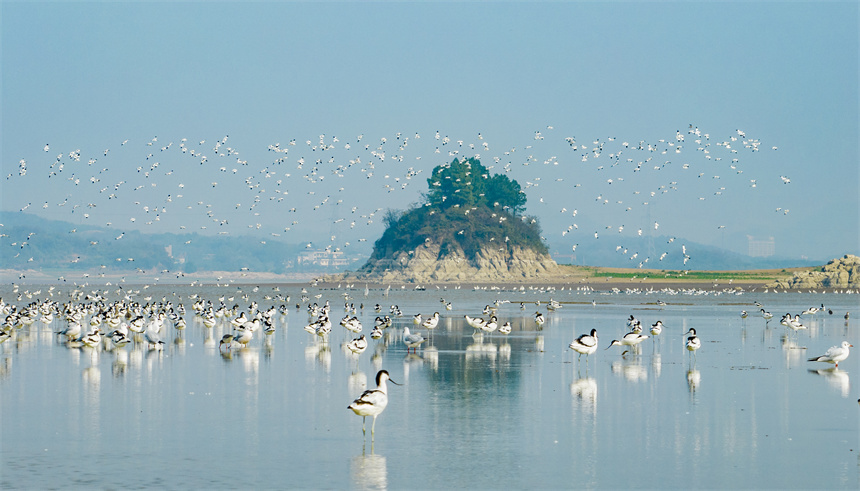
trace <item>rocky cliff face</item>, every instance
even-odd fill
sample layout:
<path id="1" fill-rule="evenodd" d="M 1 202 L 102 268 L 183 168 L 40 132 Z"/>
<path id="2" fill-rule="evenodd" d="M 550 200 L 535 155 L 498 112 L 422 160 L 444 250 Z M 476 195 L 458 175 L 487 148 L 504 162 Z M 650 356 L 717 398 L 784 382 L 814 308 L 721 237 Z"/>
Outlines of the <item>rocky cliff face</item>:
<path id="1" fill-rule="evenodd" d="M 795 274 L 791 279 L 778 281 L 767 286 L 774 288 L 793 289 L 838 288 L 860 288 L 860 257 L 850 254 L 829 262 L 819 270 Z"/>
<path id="2" fill-rule="evenodd" d="M 483 248 L 471 259 L 467 258 L 463 250 L 449 245 L 444 248 L 439 244 L 428 241 L 411 251 L 398 253 L 394 258 L 386 258 L 369 262 L 357 272 L 347 275 L 356 279 L 385 282 L 396 281 L 421 283 L 479 281 L 510 281 L 536 279 L 553 275 L 559 272 L 558 265 L 547 255 L 538 253 L 533 250 L 516 246 L 496 248 L 489 246 Z"/>

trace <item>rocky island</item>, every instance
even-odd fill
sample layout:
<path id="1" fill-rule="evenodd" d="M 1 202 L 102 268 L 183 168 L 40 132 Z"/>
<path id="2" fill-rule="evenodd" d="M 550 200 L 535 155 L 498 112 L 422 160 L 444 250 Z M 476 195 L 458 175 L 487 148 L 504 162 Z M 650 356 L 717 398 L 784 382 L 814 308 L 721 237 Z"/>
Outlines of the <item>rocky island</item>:
<path id="1" fill-rule="evenodd" d="M 374 245 L 374 251 L 365 265 L 356 272 L 346 273 L 342 278 L 362 281 L 423 283 L 430 282 L 491 281 L 523 281 L 539 279 L 558 274 L 559 267 L 550 256 L 541 236 L 538 219 L 524 215 L 526 197 L 517 182 L 501 174 L 493 174 L 475 158 L 454 161 L 436 167 L 428 180 L 428 192 L 424 194 L 422 203 L 404 212 L 390 210 L 385 214 L 386 231 Z"/>
<path id="2" fill-rule="evenodd" d="M 833 259 L 821 268 L 797 272 L 789 279 L 775 281 L 767 286 L 771 288 L 786 289 L 813 289 L 860 288 L 860 257 L 852 254 L 846 254 L 841 258 Z"/>

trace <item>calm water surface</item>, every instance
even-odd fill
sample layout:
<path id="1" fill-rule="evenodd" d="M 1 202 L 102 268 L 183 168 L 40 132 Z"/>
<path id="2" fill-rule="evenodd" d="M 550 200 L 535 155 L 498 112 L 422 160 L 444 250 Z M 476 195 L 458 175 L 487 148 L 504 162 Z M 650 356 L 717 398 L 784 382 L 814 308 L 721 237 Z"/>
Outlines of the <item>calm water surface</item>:
<path id="1" fill-rule="evenodd" d="M 332 332 L 326 345 L 303 329 L 309 318 L 298 287 L 191 287 L 155 286 L 130 295 L 138 302 L 167 300 L 187 307 L 188 328 L 177 332 L 169 321 L 162 334 L 167 344 L 163 351 L 149 351 L 139 345 L 114 350 L 67 347 L 55 333 L 67 325 L 61 318 L 22 329 L 0 346 L 0 488 L 15 488 L 630 488 L 857 488 L 860 484 L 860 394 L 852 380 L 860 376 L 860 352 L 838 366 L 805 361 L 846 339 L 860 349 L 858 294 L 693 294 L 467 290 L 383 291 L 307 289 L 310 302 L 331 302 Z M 193 313 L 191 295 L 246 310 L 255 299 L 262 308 L 287 303 L 289 314 L 275 316 L 276 332 L 269 337 L 258 331 L 248 348 L 222 356 L 217 342 L 230 328 L 226 321 L 208 330 Z M 361 434 L 361 418 L 346 409 L 384 367 L 401 386 L 389 385 L 390 404 L 377 421 L 375 442 Z M 404 315 L 361 355 L 352 355 L 343 344 L 357 336 L 340 326 L 345 292 L 356 306 L 368 339 L 374 318 L 398 304 Z M 627 331 L 626 320 L 631 313 L 647 326 L 661 319 L 666 326 L 661 336 L 644 341 L 637 355 L 608 345 Z M 400 336 L 416 312 L 428 316 L 436 310 L 443 316 L 430 338 L 416 354 L 408 354 Z M 463 315 L 478 316 L 494 300 L 511 301 L 498 306 L 499 323 L 511 321 L 513 333 L 474 336 Z M 35 300 L 69 301 L 70 287 L 27 287 L 40 293 L 28 299 L 22 286 L 16 295 L 9 287 L 0 288 L 3 300 L 21 307 Z M 823 304 L 834 312 L 803 317 L 808 329 L 795 335 L 779 324 L 779 316 Z M 600 350 L 588 360 L 579 360 L 567 344 L 592 328 L 599 330 Z M 694 326 L 704 343 L 694 361 L 685 349 L 683 333 Z M 776 317 L 767 324 L 753 302 L 758 301 Z M 538 309 L 548 317 L 543 329 L 537 329 L 532 317 Z M 98 289 L 111 300 L 118 299 L 116 286 Z M 547 312 L 549 298 L 565 303 L 560 310 Z M 453 302 L 453 310 L 446 312 L 439 298 Z M 856 315 L 847 324 L 842 318 L 847 310 Z"/>

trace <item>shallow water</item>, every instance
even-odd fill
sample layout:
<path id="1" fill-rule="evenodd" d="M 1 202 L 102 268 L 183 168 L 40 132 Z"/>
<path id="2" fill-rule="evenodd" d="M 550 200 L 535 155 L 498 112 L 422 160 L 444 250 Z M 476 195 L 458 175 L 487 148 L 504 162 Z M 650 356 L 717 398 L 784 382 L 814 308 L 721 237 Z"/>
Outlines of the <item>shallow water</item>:
<path id="1" fill-rule="evenodd" d="M 309 322 L 305 304 L 297 311 L 301 286 L 281 286 L 279 294 L 291 296 L 289 315 L 275 316 L 277 331 L 270 337 L 258 331 L 249 347 L 222 357 L 217 344 L 227 325 L 207 329 L 192 315 L 190 294 L 246 308 L 255 298 L 262 307 L 281 304 L 270 287 L 151 287 L 133 298 L 165 299 L 187 306 L 188 329 L 177 331 L 167 324 L 162 353 L 131 345 L 117 350 L 69 348 L 53 333 L 65 327 L 64 320 L 34 323 L 0 346 L 1 484 L 3 488 L 470 488 L 705 488 L 858 488 L 860 471 L 860 393 L 850 380 L 859 376 L 860 355 L 854 354 L 834 370 L 832 365 L 805 361 L 845 339 L 859 347 L 857 294 L 694 294 L 443 290 L 414 291 L 350 290 L 350 302 L 365 304 L 359 315 L 368 338 L 375 317 L 396 303 L 405 314 L 361 355 L 354 356 L 341 346 L 355 336 L 336 323 L 344 314 L 344 290 L 309 290 L 311 302 L 331 301 L 333 328 L 327 345 L 302 329 Z M 361 419 L 346 408 L 384 367 L 401 386 L 389 385 L 390 405 L 378 419 L 374 441 L 361 435 Z M 667 327 L 658 338 L 645 340 L 637 353 L 622 354 L 621 347 L 604 348 L 627 331 L 625 321 L 631 313 L 648 326 L 660 318 Z M 400 338 L 404 325 L 414 330 L 412 314 L 436 312 L 444 317 L 417 354 L 408 354 Z M 498 308 L 499 322 L 511 321 L 513 333 L 473 336 L 462 316 L 480 316 L 484 306 L 496 300 L 510 300 Z M 805 317 L 806 330 L 792 335 L 778 321 L 780 314 L 823 304 L 835 312 Z M 572 339 L 596 327 L 601 349 L 586 362 L 567 347 Z M 684 347 L 684 332 L 694 326 L 704 344 L 693 359 Z M 21 307 L 49 292 L 19 299 L 5 286 L 0 297 Z M 758 314 L 757 299 L 776 316 L 768 324 Z M 543 330 L 532 322 L 536 309 L 548 316 Z M 52 299 L 67 302 L 69 289 L 56 288 Z M 549 298 L 565 303 L 561 310 L 546 312 Z M 453 311 L 443 310 L 440 297 L 453 302 Z M 856 315 L 848 324 L 842 318 L 847 310 Z"/>

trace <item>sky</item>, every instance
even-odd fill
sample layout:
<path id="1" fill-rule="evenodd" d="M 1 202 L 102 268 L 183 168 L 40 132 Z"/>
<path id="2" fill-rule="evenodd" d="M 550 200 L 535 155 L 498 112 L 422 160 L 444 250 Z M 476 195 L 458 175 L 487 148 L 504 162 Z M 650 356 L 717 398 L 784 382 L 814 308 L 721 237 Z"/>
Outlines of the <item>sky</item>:
<path id="1" fill-rule="evenodd" d="M 527 213 L 539 218 L 547 243 L 568 252 L 593 240 L 612 250 L 636 235 L 666 236 L 746 252 L 748 238 L 773 239 L 777 256 L 825 260 L 860 251 L 860 161 L 858 157 L 858 50 L 860 10 L 856 2 L 388 2 L 384 3 L 236 2 L 3 2 L 0 6 L 2 22 L 1 210 L 30 212 L 49 219 L 155 233 L 247 234 L 322 248 L 366 252 L 383 231 L 383 211 L 419 205 L 434 166 L 477 155 L 485 165 L 518 181 L 528 195 Z M 650 258 L 652 268 L 661 254 L 689 254 L 677 243 L 665 243 Z"/>

